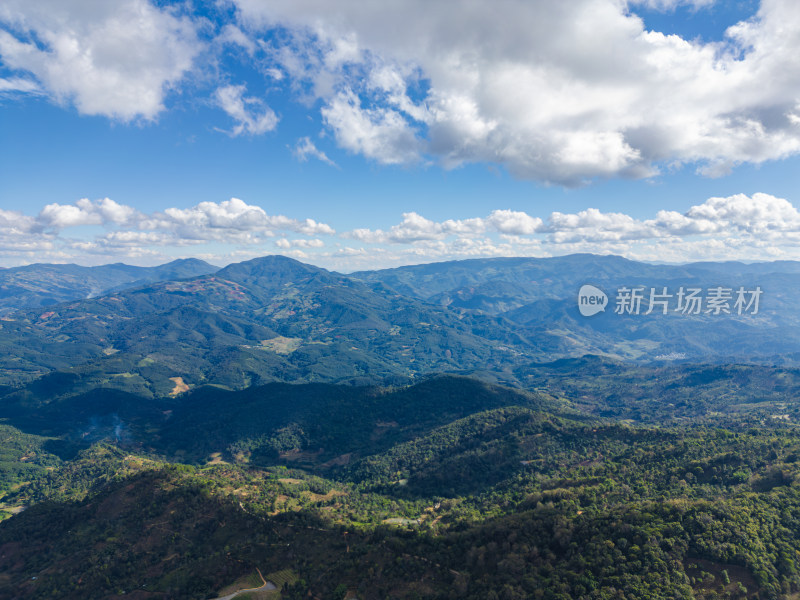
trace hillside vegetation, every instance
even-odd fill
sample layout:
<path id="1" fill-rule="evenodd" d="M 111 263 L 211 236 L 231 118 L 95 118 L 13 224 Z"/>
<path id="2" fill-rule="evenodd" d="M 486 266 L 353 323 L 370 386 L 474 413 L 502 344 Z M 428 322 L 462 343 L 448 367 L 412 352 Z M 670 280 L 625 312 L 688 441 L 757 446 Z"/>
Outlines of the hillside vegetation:
<path id="1" fill-rule="evenodd" d="M 247 593 L 270 599 L 641 600 L 796 600 L 800 595 L 800 379 L 797 319 L 790 302 L 797 289 L 798 263 L 701 263 L 677 267 L 645 265 L 614 257 L 575 256 L 550 259 L 499 259 L 428 265 L 344 276 L 282 257 L 266 257 L 207 272 L 201 263 L 175 264 L 177 279 L 129 271 L 121 265 L 89 272 L 34 266 L 3 279 L 31 286 L 19 311 L 5 313 L 0 325 L 0 599 L 213 599 L 269 580 L 277 589 Z M 754 317 L 600 314 L 586 319 L 577 312 L 575 288 L 588 281 L 610 291 L 617 285 L 764 285 L 764 311 Z M 89 299 L 71 278 L 86 275 L 118 287 Z M 52 305 L 59 283 L 70 300 Z"/>

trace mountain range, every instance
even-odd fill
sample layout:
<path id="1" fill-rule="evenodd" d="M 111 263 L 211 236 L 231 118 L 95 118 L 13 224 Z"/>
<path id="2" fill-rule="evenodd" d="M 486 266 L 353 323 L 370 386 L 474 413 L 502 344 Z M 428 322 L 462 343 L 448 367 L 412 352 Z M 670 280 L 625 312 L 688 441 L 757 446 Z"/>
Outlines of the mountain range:
<path id="1" fill-rule="evenodd" d="M 273 255 L 218 268 L 194 260 L 145 270 L 117 265 L 90 268 L 44 265 L 0 271 L 12 283 L 0 323 L 0 599 L 219 599 L 272 582 L 258 597 L 288 600 L 314 598 L 410 599 L 651 598 L 790 600 L 800 594 L 800 492 L 800 324 L 795 311 L 800 263 L 698 263 L 680 266 L 643 264 L 612 256 L 573 255 L 564 257 L 484 259 L 343 274 Z M 761 292 L 756 305 L 736 306 L 737 290 Z M 703 298 L 696 312 L 677 308 L 690 292 Z M 641 290 L 639 311 L 630 303 L 630 290 Z"/>
<path id="2" fill-rule="evenodd" d="M 172 263 L 147 270 L 116 265 L 86 268 L 81 284 L 71 288 L 78 266 L 37 265 L 0 272 L 5 282 L 25 281 L 25 292 L 16 291 L 18 310 L 10 313 L 8 295 L 0 327 L 2 384 L 18 386 L 54 371 L 74 372 L 82 382 L 82 390 L 103 386 L 156 397 L 208 382 L 234 389 L 276 381 L 391 383 L 437 372 L 490 373 L 499 381 L 514 383 L 513 369 L 518 365 L 592 353 L 644 363 L 661 360 L 797 364 L 800 359 L 800 319 L 794 305 L 800 291 L 800 263 L 700 263 L 678 266 L 644 264 L 613 256 L 574 255 L 565 257 L 485 259 L 423 265 L 342 275 L 280 256 L 268 256 L 216 269 L 197 260 Z M 724 313 L 683 314 L 675 310 L 619 314 L 614 304 L 614 290 L 641 288 L 644 303 L 651 291 L 666 291 L 674 304 L 680 289 L 696 288 L 704 293 L 714 288 L 760 290 L 759 305 L 740 316 L 731 298 Z M 576 294 L 585 283 L 609 295 L 606 310 L 587 318 L 579 312 Z M 106 286 L 102 294 L 86 299 L 87 286 Z M 71 294 L 73 299 L 53 304 L 54 298 Z"/>
<path id="3" fill-rule="evenodd" d="M 71 264 L 36 264 L 0 270 L 0 316 L 22 309 L 43 307 L 71 300 L 94 297 L 123 289 L 138 287 L 152 282 L 191 277 L 211 273 L 219 269 L 199 259 L 180 259 L 155 267 L 140 267 L 119 263 L 93 267 L 87 267 Z"/>

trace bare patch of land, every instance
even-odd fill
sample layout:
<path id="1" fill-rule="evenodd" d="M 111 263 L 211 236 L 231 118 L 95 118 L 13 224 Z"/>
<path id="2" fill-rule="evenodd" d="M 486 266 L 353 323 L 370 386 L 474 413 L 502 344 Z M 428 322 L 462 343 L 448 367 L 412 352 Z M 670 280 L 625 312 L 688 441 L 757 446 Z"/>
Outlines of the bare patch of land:
<path id="1" fill-rule="evenodd" d="M 190 390 L 189 386 L 183 381 L 182 377 L 172 377 L 168 379 L 176 384 L 173 389 L 170 393 L 171 396 L 175 396 L 179 394 Z"/>

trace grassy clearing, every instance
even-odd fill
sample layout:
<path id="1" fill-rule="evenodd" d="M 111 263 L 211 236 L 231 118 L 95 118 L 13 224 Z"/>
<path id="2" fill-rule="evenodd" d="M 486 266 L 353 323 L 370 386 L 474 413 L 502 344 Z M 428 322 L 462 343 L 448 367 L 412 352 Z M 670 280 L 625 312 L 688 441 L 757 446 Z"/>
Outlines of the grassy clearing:
<path id="1" fill-rule="evenodd" d="M 275 584 L 279 591 L 286 584 L 294 584 L 299 579 L 295 572 L 289 569 L 285 569 L 280 571 L 275 572 L 265 575 L 265 579 Z"/>
<path id="2" fill-rule="evenodd" d="M 302 345 L 302 338 L 290 338 L 282 336 L 278 336 L 267 340 L 261 340 L 261 346 L 265 349 L 270 350 L 278 354 L 288 355 L 294 352 Z"/>
<path id="3" fill-rule="evenodd" d="M 238 579 L 218 592 L 218 596 L 222 597 L 231 594 L 240 590 L 262 587 L 263 582 L 261 577 L 257 571 L 252 571 L 252 572 Z M 243 595 L 238 596 L 239 599 L 245 596 Z"/>

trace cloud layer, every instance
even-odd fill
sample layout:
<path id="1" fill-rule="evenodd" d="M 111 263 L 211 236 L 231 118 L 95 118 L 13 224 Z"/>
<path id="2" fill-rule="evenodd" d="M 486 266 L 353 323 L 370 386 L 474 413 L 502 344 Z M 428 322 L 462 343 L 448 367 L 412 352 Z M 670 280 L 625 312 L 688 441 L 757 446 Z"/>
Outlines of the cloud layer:
<path id="1" fill-rule="evenodd" d="M 389 0 L 380 3 L 351 0 L 230 0 L 236 15 L 218 9 L 201 15 L 189 4 L 155 5 L 147 0 L 38 0 L 7 0 L 0 5 L 0 57 L 7 72 L 0 79 L 0 94 L 46 94 L 60 103 L 72 103 L 81 114 L 102 115 L 121 121 L 154 120 L 165 108 L 165 100 L 171 91 L 191 90 L 220 110 L 220 121 L 210 126 L 233 136 L 264 134 L 282 126 L 272 100 L 297 101 L 316 114 L 339 148 L 384 165 L 436 163 L 448 169 L 471 163 L 499 164 L 519 178 L 575 186 L 600 178 L 642 178 L 684 165 L 708 176 L 722 176 L 740 164 L 781 159 L 800 152 L 800 86 L 795 57 L 800 55 L 800 4 L 792 0 L 764 0 L 753 18 L 730 26 L 722 40 L 705 42 L 649 30 L 636 12 L 642 7 L 667 11 L 683 4 L 702 10 L 713 0 L 573 0 L 501 0 L 497 2 L 432 3 L 425 0 Z M 237 61 L 262 78 L 247 87 L 225 68 L 229 48 L 238 48 Z M 310 156 L 334 162 L 305 141 L 294 150 L 299 160 Z"/>
<path id="2" fill-rule="evenodd" d="M 411 0 L 370 3 L 348 0 L 332 4 L 323 0 L 235 0 L 242 26 L 254 37 L 281 25 L 292 32 L 291 42 L 273 50 L 272 59 L 310 95 L 323 101 L 322 117 L 341 147 L 385 164 L 412 163 L 431 157 L 447 167 L 476 162 L 500 163 L 518 177 L 575 186 L 597 177 L 647 177 L 670 165 L 692 164 L 703 173 L 717 177 L 741 162 L 761 163 L 800 152 L 800 80 L 788 66 L 800 52 L 800 5 L 790 0 L 764 0 L 755 18 L 729 27 L 724 41 L 705 43 L 647 30 L 635 12 L 638 5 L 667 10 L 683 2 L 659 0 L 626 4 L 617 0 L 578 0 L 566 3 L 536 0 L 460 4 L 456 11 L 451 4 Z"/>
<path id="3" fill-rule="evenodd" d="M 96 263 L 113 261 L 158 262 L 177 256 L 198 256 L 219 264 L 277 252 L 341 271 L 456 259 L 498 256 L 547 256 L 583 252 L 617 254 L 640 260 L 676 262 L 699 260 L 749 260 L 796 259 L 800 250 L 800 213 L 791 202 L 766 193 L 709 198 L 683 212 L 661 210 L 648 219 L 592 208 L 573 213 L 553 212 L 545 216 L 507 209 L 497 209 L 484 216 L 433 221 L 415 212 L 403 213 L 400 222 L 385 229 L 358 228 L 342 232 L 312 218 L 293 218 L 283 215 L 271 215 L 262 208 L 236 198 L 220 202 L 203 202 L 188 208 L 171 207 L 148 215 L 107 198 L 96 200 L 81 199 L 72 204 L 49 204 L 33 217 L 17 211 L 0 210 L 0 249 L 8 266 L 37 261 Z"/>
<path id="4" fill-rule="evenodd" d="M 48 204 L 35 216 L 0 209 L 0 248 L 15 264 L 28 256 L 58 261 L 70 260 L 96 262 L 90 257 L 125 259 L 138 258 L 143 256 L 164 257 L 166 253 L 190 246 L 216 246 L 219 252 L 224 253 L 220 248 L 263 247 L 277 236 L 330 236 L 336 233 L 329 225 L 310 219 L 294 219 L 281 215 L 270 215 L 264 209 L 235 198 L 221 202 L 202 202 L 190 208 L 168 208 L 147 215 L 132 207 L 105 198 L 97 200 L 81 199 L 72 204 Z M 289 247 L 316 247 L 320 242 L 303 237 L 289 242 Z M 72 228 L 91 227 L 97 228 L 93 236 L 70 237 Z"/>

